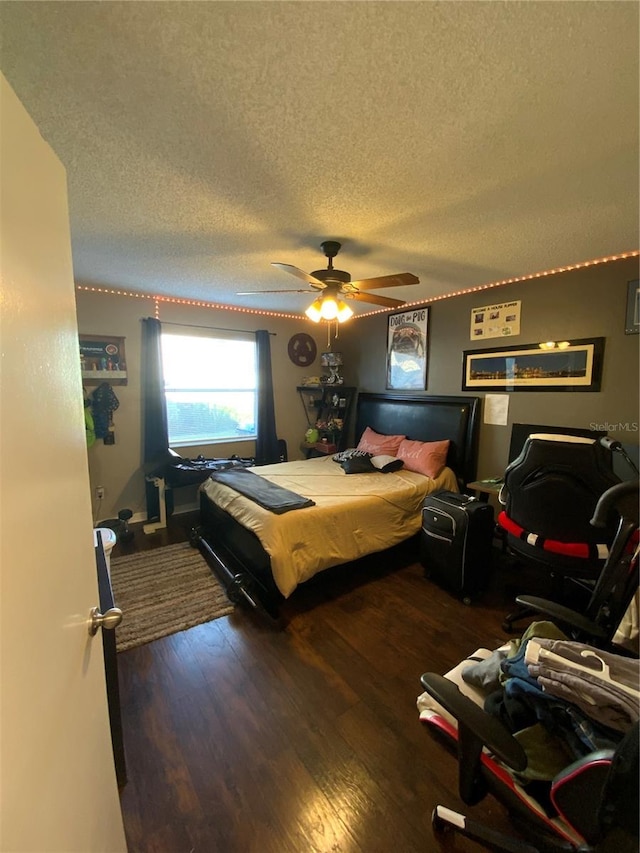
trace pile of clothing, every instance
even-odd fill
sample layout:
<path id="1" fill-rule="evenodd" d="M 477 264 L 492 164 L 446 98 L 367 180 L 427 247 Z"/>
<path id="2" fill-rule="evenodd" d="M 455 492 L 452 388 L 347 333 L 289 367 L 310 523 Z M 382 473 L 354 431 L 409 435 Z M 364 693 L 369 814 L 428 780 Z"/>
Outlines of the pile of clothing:
<path id="1" fill-rule="evenodd" d="M 534 622 L 522 637 L 495 651 L 487 659 L 464 668 L 462 675 L 463 681 L 489 692 L 484 707 L 487 712 L 498 717 L 524 748 L 529 759 L 522 780 L 550 780 L 570 763 L 598 749 L 613 749 L 640 720 L 640 661 L 570 640 L 551 622 Z"/>

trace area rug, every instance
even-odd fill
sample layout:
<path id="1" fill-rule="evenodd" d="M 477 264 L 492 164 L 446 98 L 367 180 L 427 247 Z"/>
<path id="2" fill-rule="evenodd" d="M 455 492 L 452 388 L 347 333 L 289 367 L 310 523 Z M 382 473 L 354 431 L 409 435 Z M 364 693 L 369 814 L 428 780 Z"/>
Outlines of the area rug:
<path id="1" fill-rule="evenodd" d="M 116 630 L 116 645 L 118 653 L 229 614 L 234 609 L 201 553 L 187 542 L 111 559 L 111 580 L 115 603 L 123 612 L 123 620 Z"/>

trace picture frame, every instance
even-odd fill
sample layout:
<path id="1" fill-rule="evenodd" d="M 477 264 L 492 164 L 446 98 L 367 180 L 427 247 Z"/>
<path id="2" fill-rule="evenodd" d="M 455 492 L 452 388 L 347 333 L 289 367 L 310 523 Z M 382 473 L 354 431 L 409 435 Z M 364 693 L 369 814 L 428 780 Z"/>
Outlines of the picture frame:
<path id="1" fill-rule="evenodd" d="M 547 391 L 600 392 L 605 339 L 599 337 L 568 341 L 535 343 L 502 348 L 468 350 L 463 353 L 462 390 L 477 391 Z"/>
<path id="2" fill-rule="evenodd" d="M 79 334 L 79 350 L 82 380 L 84 385 L 98 385 L 105 381 L 112 385 L 126 385 L 128 380 L 125 356 L 124 337 L 95 334 Z"/>
<path id="3" fill-rule="evenodd" d="M 628 282 L 627 289 L 626 318 L 625 316 L 625 334 L 638 334 L 640 331 L 640 279 L 635 279 Z"/>
<path id="4" fill-rule="evenodd" d="M 428 329 L 429 307 L 423 307 L 388 315 L 387 322 L 386 373 L 386 388 L 390 390 L 425 390 L 427 386 L 428 338 Z"/>

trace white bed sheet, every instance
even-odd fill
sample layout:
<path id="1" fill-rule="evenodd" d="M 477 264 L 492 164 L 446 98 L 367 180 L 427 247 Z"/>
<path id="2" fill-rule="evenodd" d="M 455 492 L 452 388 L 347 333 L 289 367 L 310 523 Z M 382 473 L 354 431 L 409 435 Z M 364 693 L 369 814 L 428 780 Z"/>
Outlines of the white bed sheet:
<path id="1" fill-rule="evenodd" d="M 455 473 L 446 467 L 436 480 L 404 469 L 394 473 L 345 474 L 340 465 L 328 457 L 263 466 L 251 470 L 274 483 L 313 500 L 316 505 L 278 515 L 267 510 L 227 486 L 210 479 L 201 486 L 207 497 L 255 534 L 270 557 L 274 581 L 283 596 L 288 597 L 298 585 L 323 570 L 393 546 L 415 535 L 421 529 L 421 510 L 425 495 L 440 489 L 458 491 Z"/>

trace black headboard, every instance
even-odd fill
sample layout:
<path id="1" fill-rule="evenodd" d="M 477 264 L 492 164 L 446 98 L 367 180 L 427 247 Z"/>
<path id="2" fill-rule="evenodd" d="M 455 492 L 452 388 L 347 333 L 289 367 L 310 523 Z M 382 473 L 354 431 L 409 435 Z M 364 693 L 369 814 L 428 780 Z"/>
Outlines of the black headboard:
<path id="1" fill-rule="evenodd" d="M 402 434 L 411 440 L 432 441 L 447 439 L 451 442 L 446 464 L 453 469 L 457 476 L 461 490 L 476 477 L 480 414 L 480 397 L 418 396 L 390 395 L 364 392 L 358 395 L 355 438 L 356 444 L 367 426 L 382 434 Z"/>

